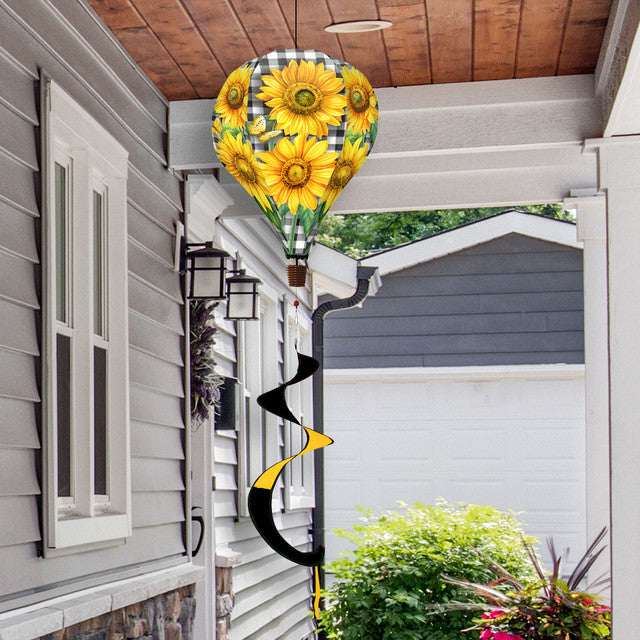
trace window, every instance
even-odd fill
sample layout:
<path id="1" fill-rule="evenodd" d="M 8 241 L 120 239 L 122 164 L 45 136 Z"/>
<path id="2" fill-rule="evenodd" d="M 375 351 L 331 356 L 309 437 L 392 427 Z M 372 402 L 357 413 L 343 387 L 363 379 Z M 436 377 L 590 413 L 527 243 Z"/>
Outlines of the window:
<path id="1" fill-rule="evenodd" d="M 315 506 L 314 495 L 314 452 L 296 458 L 289 463 L 285 469 L 285 505 L 287 509 L 311 508 Z M 296 374 L 298 363 L 296 347 L 300 353 L 311 356 L 311 328 L 309 319 L 299 315 L 297 323 L 292 311 L 286 314 L 286 323 L 284 347 L 285 379 L 289 380 Z M 313 388 L 311 379 L 307 379 L 298 384 L 290 386 L 286 390 L 287 403 L 293 413 L 303 425 L 313 429 Z M 306 435 L 299 425 L 286 420 L 285 425 L 285 452 L 287 457 L 300 452 L 306 443 Z M 293 309 L 289 303 L 285 306 Z"/>
<path id="2" fill-rule="evenodd" d="M 238 322 L 239 385 L 240 407 L 240 424 L 238 444 L 238 458 L 239 470 L 238 515 L 248 516 L 247 499 L 250 488 L 261 473 L 284 456 L 279 455 L 279 418 L 263 410 L 257 403 L 257 399 L 260 394 L 277 386 L 280 382 L 278 378 L 277 343 L 277 323 L 275 295 L 270 296 L 267 285 L 262 285 L 260 299 L 260 321 Z M 273 511 L 282 509 L 282 501 L 279 499 L 283 486 L 281 477 L 273 494 Z"/>
<path id="3" fill-rule="evenodd" d="M 50 81 L 45 116 L 46 138 L 46 170 L 43 256 L 44 292 L 44 416 L 46 428 L 46 497 L 47 547 L 57 549 L 123 538 L 131 534 L 128 383 L 126 178 L 128 155 L 118 142 L 54 83 Z"/>

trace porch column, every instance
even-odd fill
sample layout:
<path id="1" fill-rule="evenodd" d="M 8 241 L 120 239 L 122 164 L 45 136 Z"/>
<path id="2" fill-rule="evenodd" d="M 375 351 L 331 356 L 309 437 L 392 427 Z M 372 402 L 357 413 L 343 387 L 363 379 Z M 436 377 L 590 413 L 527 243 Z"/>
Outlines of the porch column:
<path id="1" fill-rule="evenodd" d="M 632 640 L 638 637 L 637 599 L 636 590 L 640 567 L 640 136 L 626 136 L 589 141 L 584 146 L 598 151 L 599 188 L 607 194 L 607 232 L 609 351 L 609 394 L 610 416 L 612 601 L 613 609 L 613 636 L 618 640 Z"/>
<path id="2" fill-rule="evenodd" d="M 587 543 L 590 544 L 602 528 L 609 525 L 609 376 L 607 285 L 606 202 L 605 195 L 594 195 L 568 198 L 564 200 L 564 208 L 576 211 L 578 240 L 583 242 L 584 322 L 585 376 L 585 435 L 586 467 L 586 521 Z M 600 558 L 589 575 L 592 579 L 610 571 L 609 553 Z M 575 549 L 573 555 L 580 554 L 582 550 Z"/>
<path id="3" fill-rule="evenodd" d="M 186 505 L 188 519 L 192 505 L 200 508 L 194 513 L 204 518 L 204 542 L 198 554 L 192 558 L 193 563 L 205 568 L 204 581 L 198 584 L 198 609 L 194 625 L 194 637 L 203 640 L 214 640 L 217 632 L 216 597 L 217 573 L 221 565 L 216 551 L 214 499 L 214 488 L 212 482 L 216 472 L 214 465 L 214 430 L 213 417 L 195 429 L 187 428 L 185 437 L 190 440 L 190 470 L 192 491 L 190 504 Z M 212 176 L 192 174 L 187 177 L 185 188 L 185 206 L 186 240 L 190 242 L 204 242 L 214 240 L 219 246 L 216 220 L 232 201 Z M 189 302 L 185 303 L 185 323 L 186 330 L 185 352 L 189 355 Z M 190 364 L 188 356 L 185 360 L 185 389 L 190 390 Z M 223 564 L 222 574 L 227 575 L 229 565 Z M 190 400 L 186 399 L 186 411 L 190 409 Z M 197 525 L 194 532 L 199 533 Z"/>

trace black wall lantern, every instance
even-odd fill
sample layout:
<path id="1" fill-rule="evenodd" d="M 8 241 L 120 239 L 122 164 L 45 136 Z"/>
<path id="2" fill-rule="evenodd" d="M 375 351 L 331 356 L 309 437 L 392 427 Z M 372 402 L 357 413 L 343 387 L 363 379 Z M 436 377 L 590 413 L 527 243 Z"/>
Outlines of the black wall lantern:
<path id="1" fill-rule="evenodd" d="M 239 269 L 237 274 L 227 279 L 227 319 L 248 320 L 259 320 L 258 285 L 261 281 L 257 278 L 246 275 L 245 269 Z"/>
<path id="2" fill-rule="evenodd" d="M 189 299 L 199 299 L 220 300 L 226 297 L 225 280 L 227 265 L 227 261 L 231 256 L 227 252 L 213 247 L 212 241 L 204 243 L 186 243 L 183 254 L 189 275 Z"/>
<path id="3" fill-rule="evenodd" d="M 259 319 L 258 286 L 261 281 L 257 278 L 246 275 L 245 270 L 235 268 L 239 260 L 233 260 L 228 252 L 214 247 L 212 242 L 198 243 L 188 243 L 184 242 L 181 254 L 181 273 L 189 273 L 188 298 L 198 300 L 220 300 L 227 299 L 227 311 L 226 318 L 233 320 L 255 320 Z M 237 275 L 226 278 L 228 273 Z M 233 268 L 229 269 L 229 261 L 231 261 Z"/>

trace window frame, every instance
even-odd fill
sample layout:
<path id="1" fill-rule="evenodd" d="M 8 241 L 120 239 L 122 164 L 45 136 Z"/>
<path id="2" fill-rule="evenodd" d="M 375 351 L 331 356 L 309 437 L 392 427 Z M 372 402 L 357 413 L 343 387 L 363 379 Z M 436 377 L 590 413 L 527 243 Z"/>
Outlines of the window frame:
<path id="1" fill-rule="evenodd" d="M 279 418 L 263 410 L 256 402 L 260 394 L 278 386 L 277 333 L 277 295 L 264 282 L 261 286 L 259 321 L 237 321 L 238 383 L 238 408 L 239 424 L 237 445 L 238 473 L 238 517 L 248 517 L 248 495 L 253 483 L 262 472 L 279 460 Z M 283 510 L 283 504 L 280 498 L 282 483 L 281 477 L 273 491 L 272 508 L 274 512 Z"/>
<path id="2" fill-rule="evenodd" d="M 43 424 L 44 554 L 53 554 L 58 550 L 122 539 L 132 535 L 129 405 L 127 251 L 127 190 L 128 152 L 62 88 L 44 74 L 41 78 L 42 214 L 42 266 Z M 71 498 L 58 498 L 57 385 L 57 333 L 70 337 L 70 460 Z M 108 400 L 105 412 L 106 446 L 105 479 L 108 495 L 94 495 L 94 360 L 96 347 L 106 350 L 105 396 Z M 56 286 L 56 163 L 66 167 L 66 244 L 65 323 L 58 320 Z M 102 195 L 102 336 L 94 335 L 94 190 Z"/>
<path id="3" fill-rule="evenodd" d="M 285 507 L 287 511 L 301 509 L 315 508 L 314 461 L 314 453 L 295 458 L 285 468 Z M 311 355 L 312 343 L 312 326 L 311 319 L 296 311 L 285 297 L 284 340 L 284 365 L 285 379 L 290 380 L 297 372 L 297 358 L 295 350 L 295 341 L 298 336 L 298 350 L 305 355 Z M 286 388 L 287 403 L 294 415 L 307 427 L 313 428 L 313 390 L 311 378 Z M 305 435 L 300 426 L 290 421 L 285 421 L 285 455 L 288 457 L 300 452 L 304 445 Z"/>

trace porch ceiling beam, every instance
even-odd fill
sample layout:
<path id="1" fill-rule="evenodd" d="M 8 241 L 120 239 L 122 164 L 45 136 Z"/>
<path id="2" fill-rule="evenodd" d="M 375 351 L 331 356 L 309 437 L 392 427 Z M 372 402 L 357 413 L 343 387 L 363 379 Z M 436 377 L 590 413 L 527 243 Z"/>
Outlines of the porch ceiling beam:
<path id="1" fill-rule="evenodd" d="M 563 200 L 572 188 L 594 188 L 596 184 L 596 166 L 594 158 L 580 154 L 584 139 L 602 136 L 602 121 L 599 103 L 594 94 L 593 76 L 583 75 L 379 89 L 376 91 L 381 107 L 380 128 L 376 145 L 365 165 L 332 207 L 333 212 L 350 212 L 536 203 Z M 211 144 L 210 123 L 212 101 L 201 100 L 171 103 L 169 137 L 171 166 L 176 169 L 198 169 L 220 167 Z M 222 168 L 219 180 L 234 201 L 223 213 L 223 217 L 259 215 L 256 205 Z"/>

